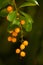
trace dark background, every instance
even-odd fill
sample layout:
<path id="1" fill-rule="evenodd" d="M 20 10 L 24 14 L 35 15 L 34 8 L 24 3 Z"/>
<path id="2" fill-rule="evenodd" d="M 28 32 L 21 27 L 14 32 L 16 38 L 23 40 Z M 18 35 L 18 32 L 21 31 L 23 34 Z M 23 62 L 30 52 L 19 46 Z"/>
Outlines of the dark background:
<path id="1" fill-rule="evenodd" d="M 28 13 L 30 13 L 33 18 L 34 21 L 32 31 L 31 32 L 26 34 L 25 38 L 29 41 L 29 45 L 25 50 L 27 54 L 28 55 L 24 58 L 21 58 L 21 57 L 15 54 L 15 49 L 17 48 L 18 44 L 16 45 L 13 44 L 8 42 L 7 39 L 7 38 L 9 34 L 7 32 L 7 28 L 8 24 L 7 20 L 6 22 L 2 16 L 0 19 L 0 65 L 43 65 L 43 0 L 37 0 L 39 4 L 39 6 L 27 8 L 29 9 Z M 19 43 L 19 42 L 18 41 L 18 43 Z"/>

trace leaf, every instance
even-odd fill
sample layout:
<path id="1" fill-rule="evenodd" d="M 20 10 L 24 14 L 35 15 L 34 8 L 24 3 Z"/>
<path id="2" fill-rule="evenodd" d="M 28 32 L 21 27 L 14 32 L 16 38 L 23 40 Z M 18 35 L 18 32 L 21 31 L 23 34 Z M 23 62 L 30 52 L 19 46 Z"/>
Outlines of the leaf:
<path id="1" fill-rule="evenodd" d="M 16 21 L 10 22 L 8 24 L 8 31 L 9 31 L 16 28 L 17 27 L 21 26 L 19 24 L 21 23 L 19 21 L 14 19 Z"/>
<path id="2" fill-rule="evenodd" d="M 23 27 L 27 32 L 30 32 L 32 29 L 32 25 L 33 21 L 30 15 L 25 14 L 27 13 L 21 12 L 20 13 L 24 16 L 20 17 L 24 20 L 25 20 L 25 25 L 24 23 Z"/>
<path id="3" fill-rule="evenodd" d="M 8 13 L 7 13 L 6 9 L 4 9 L 0 11 L 0 16 L 4 16 L 3 17 L 7 16 Z"/>
<path id="4" fill-rule="evenodd" d="M 8 31 L 15 29 L 17 26 L 18 28 L 18 26 L 14 24 L 13 26 L 12 23 L 8 23 Z"/>
<path id="5" fill-rule="evenodd" d="M 28 6 L 34 6 L 39 5 L 37 1 L 26 1 L 28 2 L 23 2 L 25 3 L 21 4 L 19 8 L 25 7 Z"/>
<path id="6" fill-rule="evenodd" d="M 33 20 L 31 16 L 27 14 L 22 11 L 19 12 L 27 19 L 29 23 L 33 23 Z"/>
<path id="7" fill-rule="evenodd" d="M 23 27 L 23 28 L 26 32 L 30 32 L 32 29 L 32 23 L 29 22 L 29 18 L 22 16 L 21 15 L 20 20 L 25 20 L 25 24 L 21 26 Z"/>
<path id="8" fill-rule="evenodd" d="M 0 9 L 8 5 L 10 1 L 11 0 L 0 0 Z"/>
<path id="9" fill-rule="evenodd" d="M 19 26 L 20 24 L 20 20 L 14 19 L 12 23 L 13 26 L 14 24 Z"/>
<path id="10" fill-rule="evenodd" d="M 13 11 L 9 13 L 7 17 L 9 18 L 7 18 L 11 23 L 16 17 L 16 11 Z"/>
<path id="11" fill-rule="evenodd" d="M 26 24 L 22 27 L 28 32 L 30 32 L 32 29 L 32 23 L 30 23 L 26 22 Z"/>

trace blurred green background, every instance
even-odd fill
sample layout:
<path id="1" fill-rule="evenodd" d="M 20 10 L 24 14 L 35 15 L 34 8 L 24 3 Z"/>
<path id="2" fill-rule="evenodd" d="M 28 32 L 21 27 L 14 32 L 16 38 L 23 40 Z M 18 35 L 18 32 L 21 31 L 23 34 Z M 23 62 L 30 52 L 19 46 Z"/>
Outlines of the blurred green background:
<path id="1" fill-rule="evenodd" d="M 25 50 L 27 54 L 28 55 L 24 58 L 22 58 L 15 54 L 15 49 L 17 48 L 18 44 L 14 45 L 16 44 L 10 43 L 7 41 L 8 34 L 9 35 L 7 31 L 8 21 L 4 19 L 6 18 L 0 16 L 0 65 L 43 65 L 43 0 L 37 0 L 39 4 L 39 6 L 31 7 L 28 8 L 29 11 L 26 11 L 33 17 L 34 23 L 33 24 L 32 31 L 26 34 L 24 38 L 28 40 L 29 41 L 29 45 Z M 1 1 L 2 0 L 0 0 L 0 1 Z M 18 43 L 19 43 L 19 42 L 18 41 Z"/>

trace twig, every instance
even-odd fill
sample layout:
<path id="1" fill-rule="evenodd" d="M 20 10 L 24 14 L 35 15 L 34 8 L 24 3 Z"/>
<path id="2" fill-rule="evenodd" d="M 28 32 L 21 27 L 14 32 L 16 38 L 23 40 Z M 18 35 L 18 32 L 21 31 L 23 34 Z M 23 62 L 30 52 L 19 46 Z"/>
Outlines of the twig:
<path id="1" fill-rule="evenodd" d="M 18 11 L 17 6 L 15 0 L 13 0 L 14 6 L 16 10 L 17 13 Z"/>

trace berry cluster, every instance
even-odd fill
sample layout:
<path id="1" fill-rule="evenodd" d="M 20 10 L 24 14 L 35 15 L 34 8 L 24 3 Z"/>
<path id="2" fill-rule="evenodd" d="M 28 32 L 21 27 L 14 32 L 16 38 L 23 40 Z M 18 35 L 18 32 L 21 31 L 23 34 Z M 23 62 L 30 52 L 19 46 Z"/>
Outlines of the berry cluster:
<path id="1" fill-rule="evenodd" d="M 22 51 L 24 50 L 27 45 L 28 47 L 28 41 L 25 40 L 25 42 L 24 40 L 20 46 L 20 48 L 17 48 L 16 51 L 17 54 L 20 54 L 21 57 L 25 57 L 26 56 L 26 52 Z"/>
<path id="2" fill-rule="evenodd" d="M 9 36 L 8 39 L 8 41 L 11 42 L 15 43 L 17 41 L 17 37 L 18 35 L 21 31 L 22 30 L 22 26 L 25 24 L 25 20 L 21 20 L 20 23 L 20 27 L 18 27 L 13 30 L 9 31 L 9 33 L 13 36 Z M 22 43 L 19 48 L 17 48 L 15 52 L 17 53 L 15 54 L 20 54 L 21 57 L 25 57 L 26 56 L 26 52 L 22 51 L 24 50 L 27 45 L 28 47 L 28 42 L 29 41 L 25 40 L 20 43 Z M 8 12 L 14 11 L 13 10 L 12 6 L 8 6 L 7 9 Z M 17 16 L 19 16 L 19 13 L 17 13 Z M 17 20 L 19 19 L 18 17 Z"/>
<path id="3" fill-rule="evenodd" d="M 12 37 L 10 36 L 8 37 L 8 41 L 11 42 L 15 43 L 17 41 L 16 36 L 17 38 L 19 31 L 20 33 L 20 28 L 16 28 L 16 30 L 15 28 L 13 32 L 13 30 L 8 32 L 12 35 Z"/>

